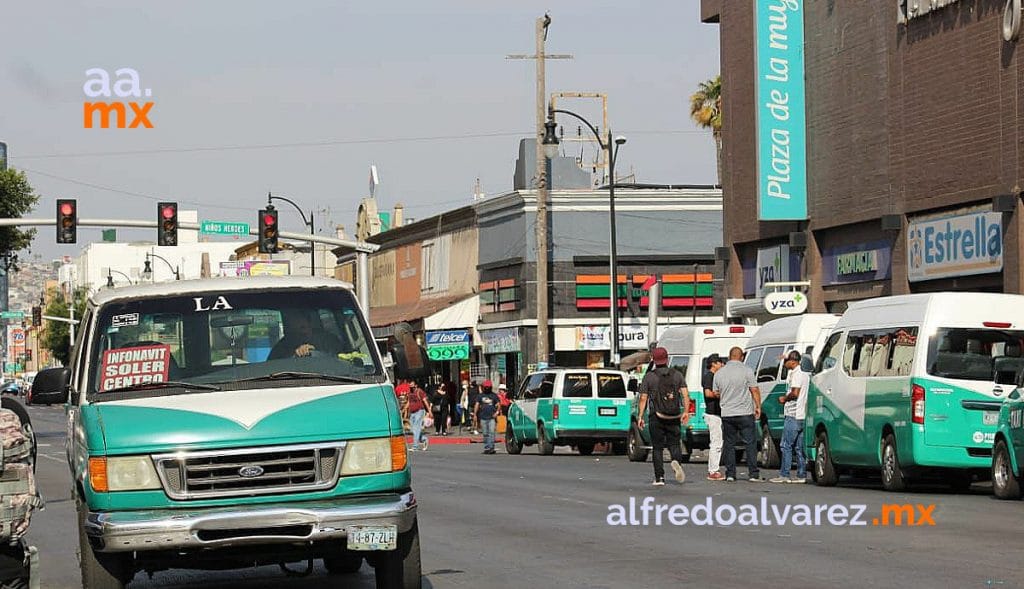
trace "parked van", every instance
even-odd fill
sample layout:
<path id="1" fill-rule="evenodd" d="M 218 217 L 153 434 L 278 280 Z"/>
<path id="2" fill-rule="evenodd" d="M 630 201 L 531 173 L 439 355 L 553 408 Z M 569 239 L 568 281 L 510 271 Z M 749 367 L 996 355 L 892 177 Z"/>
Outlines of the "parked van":
<path id="1" fill-rule="evenodd" d="M 1017 388 L 1008 397 L 1001 407 L 997 432 L 995 438 L 992 463 L 992 482 L 994 495 L 1001 499 L 1020 499 L 1022 495 L 1022 480 L 1024 480 L 1024 393 L 1024 373 L 1018 376 Z"/>
<path id="2" fill-rule="evenodd" d="M 727 358 L 730 349 L 735 346 L 745 348 L 750 337 L 758 331 L 758 326 L 738 325 L 689 325 L 669 328 L 660 336 L 657 346 L 666 348 L 669 355 L 669 365 L 682 373 L 690 394 L 690 406 L 688 410 L 691 416 L 687 425 L 682 426 L 681 439 L 684 446 L 683 457 L 688 460 L 694 449 L 708 449 L 710 440 L 707 424 L 704 419 L 704 402 L 701 382 L 708 356 L 715 353 Z M 643 429 L 638 426 L 638 399 L 633 400 L 631 414 L 631 425 L 628 450 L 630 461 L 645 462 L 652 447 L 649 432 L 649 419 L 645 420 Z"/>
<path id="3" fill-rule="evenodd" d="M 349 285 L 334 280 L 291 276 L 179 281 L 98 291 L 90 296 L 69 366 L 39 372 L 34 382 L 33 403 L 66 403 L 69 418 L 68 453 L 76 508 L 82 585 L 85 589 L 122 589 L 139 571 L 171 568 L 218 569 L 323 560 L 328 572 L 356 572 L 366 560 L 375 570 L 377 587 L 420 588 L 421 568 L 416 504 L 397 401 L 368 326 Z M 403 368 L 404 353 L 396 361 Z"/>
<path id="4" fill-rule="evenodd" d="M 747 354 L 745 362 L 755 373 L 761 394 L 760 440 L 758 458 L 760 465 L 765 468 L 777 468 L 780 464 L 779 445 L 781 441 L 784 425 L 783 405 L 778 402 L 779 397 L 785 394 L 788 371 L 783 364 L 783 357 L 794 349 L 804 355 L 803 370 L 811 373 L 815 358 L 840 316 L 836 314 L 804 314 L 777 318 L 763 325 L 748 341 L 746 347 Z"/>
<path id="5" fill-rule="evenodd" d="M 541 455 L 551 455 L 556 445 L 574 446 L 581 455 L 591 455 L 597 443 L 612 443 L 615 453 L 625 453 L 630 422 L 629 415 L 632 395 L 627 389 L 627 376 L 624 372 L 607 369 L 565 368 L 550 368 L 529 374 L 512 394 L 505 434 L 506 451 L 510 454 L 519 454 L 524 446 L 537 445 Z"/>
<path id="6" fill-rule="evenodd" d="M 878 298 L 851 304 L 822 348 L 811 381 L 805 439 L 814 458 L 813 474 L 819 486 L 835 485 L 842 471 L 861 468 L 880 469 L 884 488 L 893 491 L 901 490 L 918 477 L 941 474 L 954 489 L 968 489 L 974 474 L 989 475 L 1001 404 L 1015 385 L 1017 375 L 1024 366 L 1024 296 L 983 293 L 933 293 Z"/>

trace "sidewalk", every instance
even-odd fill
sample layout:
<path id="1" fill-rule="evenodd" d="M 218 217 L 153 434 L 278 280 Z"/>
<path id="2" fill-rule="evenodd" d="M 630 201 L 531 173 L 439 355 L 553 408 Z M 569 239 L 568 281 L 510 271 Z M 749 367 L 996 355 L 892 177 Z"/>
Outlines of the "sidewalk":
<path id="1" fill-rule="evenodd" d="M 469 429 L 460 432 L 457 427 L 449 431 L 449 436 L 440 436 L 432 433 L 428 433 L 429 445 L 467 444 L 483 443 L 483 435 L 473 435 Z M 503 444 L 504 440 L 503 435 L 499 433 L 495 437 L 495 444 Z M 413 443 L 411 432 L 406 431 L 406 440 L 410 447 Z"/>

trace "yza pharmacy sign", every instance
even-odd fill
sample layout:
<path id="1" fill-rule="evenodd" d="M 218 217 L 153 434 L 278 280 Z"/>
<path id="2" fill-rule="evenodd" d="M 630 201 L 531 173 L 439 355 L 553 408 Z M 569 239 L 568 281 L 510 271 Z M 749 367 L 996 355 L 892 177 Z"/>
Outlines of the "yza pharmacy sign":
<path id="1" fill-rule="evenodd" d="M 1000 272 L 1003 267 L 1002 213 L 978 212 L 935 219 L 910 222 L 907 239 L 908 255 L 908 280 L 914 282 L 943 278 Z"/>

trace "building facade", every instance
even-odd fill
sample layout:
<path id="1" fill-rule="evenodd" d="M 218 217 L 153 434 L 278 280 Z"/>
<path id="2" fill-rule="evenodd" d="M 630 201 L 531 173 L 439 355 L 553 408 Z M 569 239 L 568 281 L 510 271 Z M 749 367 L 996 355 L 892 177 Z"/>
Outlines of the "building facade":
<path id="1" fill-rule="evenodd" d="M 1024 117 L 1016 106 L 1023 94 L 1024 62 L 1016 42 L 1003 40 L 1004 2 L 980 0 L 921 3 L 898 0 L 883 2 L 733 2 L 702 0 L 702 19 L 720 28 L 723 99 L 724 239 L 729 249 L 727 279 L 731 297 L 757 299 L 764 293 L 764 282 L 807 280 L 810 311 L 842 312 L 850 301 L 884 295 L 949 290 L 1023 293 L 1022 251 L 1021 170 L 1024 163 Z M 765 180 L 758 166 L 758 119 L 765 116 L 757 85 L 780 75 L 755 54 L 759 34 L 768 35 L 768 42 L 781 43 L 784 29 L 802 24 L 805 109 L 807 221 L 762 221 L 758 215 L 759 191 Z M 765 5 L 774 18 L 768 29 L 755 23 L 755 5 Z"/>

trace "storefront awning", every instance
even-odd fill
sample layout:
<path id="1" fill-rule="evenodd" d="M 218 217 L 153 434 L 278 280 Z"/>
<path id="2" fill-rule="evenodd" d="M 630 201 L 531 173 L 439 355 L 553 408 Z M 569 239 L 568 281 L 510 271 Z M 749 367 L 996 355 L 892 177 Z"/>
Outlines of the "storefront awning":
<path id="1" fill-rule="evenodd" d="M 391 336 L 391 326 L 403 322 L 410 322 L 419 330 L 429 329 L 464 328 L 475 327 L 479 310 L 479 295 L 459 295 L 435 297 L 427 299 L 422 299 L 417 302 L 370 309 L 370 323 L 376 338 Z M 470 308 L 475 309 L 475 315 Z"/>

